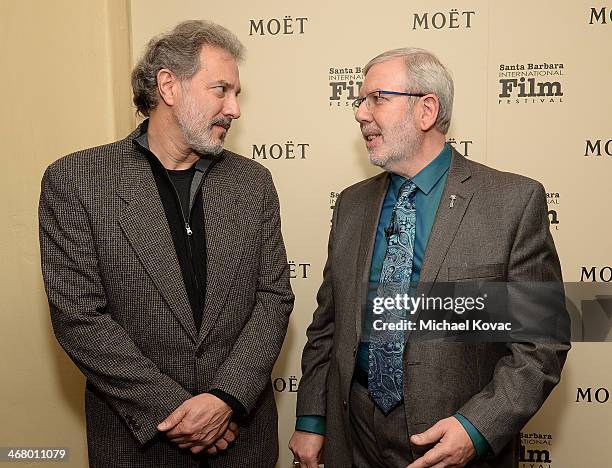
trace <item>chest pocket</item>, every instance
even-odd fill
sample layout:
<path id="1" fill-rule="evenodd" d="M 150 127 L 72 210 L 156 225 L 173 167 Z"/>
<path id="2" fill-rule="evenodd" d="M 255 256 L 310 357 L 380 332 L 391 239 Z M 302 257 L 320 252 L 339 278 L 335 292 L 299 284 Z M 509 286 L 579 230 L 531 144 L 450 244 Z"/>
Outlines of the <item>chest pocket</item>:
<path id="1" fill-rule="evenodd" d="M 468 266 L 448 267 L 448 280 L 451 281 L 479 279 L 494 279 L 503 280 L 506 276 L 506 264 L 502 263 L 497 263 L 493 264 L 487 264 Z"/>

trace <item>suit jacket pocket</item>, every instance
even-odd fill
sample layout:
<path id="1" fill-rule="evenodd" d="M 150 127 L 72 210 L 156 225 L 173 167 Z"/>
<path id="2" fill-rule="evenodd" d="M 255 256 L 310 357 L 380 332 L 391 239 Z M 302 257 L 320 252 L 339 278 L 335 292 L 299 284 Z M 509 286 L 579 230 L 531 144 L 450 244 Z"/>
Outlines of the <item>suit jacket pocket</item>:
<path id="1" fill-rule="evenodd" d="M 502 263 L 497 263 L 493 264 L 487 264 L 467 266 L 448 267 L 448 280 L 451 281 L 477 279 L 485 278 L 490 279 L 496 278 L 502 280 L 506 278 L 506 264 Z"/>

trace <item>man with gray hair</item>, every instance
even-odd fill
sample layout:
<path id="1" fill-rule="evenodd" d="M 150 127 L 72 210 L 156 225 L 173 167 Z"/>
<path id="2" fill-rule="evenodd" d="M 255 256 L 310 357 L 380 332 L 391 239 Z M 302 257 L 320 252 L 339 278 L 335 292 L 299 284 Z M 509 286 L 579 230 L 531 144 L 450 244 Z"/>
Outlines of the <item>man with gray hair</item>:
<path id="1" fill-rule="evenodd" d="M 453 105 L 453 82 L 449 72 L 433 54 L 421 49 L 398 49 L 381 54 L 366 64 L 360 96 L 352 103 L 371 162 L 386 172 L 351 186 L 339 195 L 334 209 L 327 262 L 302 358 L 303 373 L 298 393 L 296 430 L 289 445 L 294 455 L 294 466 L 314 468 L 323 460 L 326 468 L 441 467 L 518 467 L 519 457 L 519 431 L 540 407 L 558 381 L 569 345 L 561 340 L 542 343 L 460 342 L 410 340 L 404 329 L 380 326 L 396 324 L 389 315 L 374 315 L 373 302 L 388 291 L 404 291 L 418 296 L 432 286 L 458 281 L 499 282 L 548 282 L 558 285 L 562 281 L 558 257 L 549 231 L 545 190 L 539 182 L 515 174 L 503 173 L 466 159 L 446 143 Z M 566 324 L 567 311 L 561 307 L 550 312 Z"/>
<path id="2" fill-rule="evenodd" d="M 133 99 L 139 113 L 149 118 L 124 140 L 71 154 L 50 165 L 43 178 L 39 211 L 42 269 L 56 338 L 86 377 L 85 403 L 90 467 L 119 467 L 274 467 L 278 454 L 277 413 L 271 382 L 271 371 L 281 349 L 293 304 L 286 255 L 281 234 L 278 197 L 269 171 L 257 163 L 224 149 L 224 139 L 234 119 L 240 118 L 238 61 L 243 57 L 243 46 L 231 31 L 208 21 L 185 21 L 169 32 L 151 40 L 132 74 Z"/>

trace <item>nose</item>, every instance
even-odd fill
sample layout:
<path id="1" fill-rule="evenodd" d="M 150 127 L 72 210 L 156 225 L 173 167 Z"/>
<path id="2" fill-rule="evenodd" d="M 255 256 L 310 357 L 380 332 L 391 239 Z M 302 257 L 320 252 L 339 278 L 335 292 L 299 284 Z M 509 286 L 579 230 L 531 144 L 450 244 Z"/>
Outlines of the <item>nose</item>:
<path id="1" fill-rule="evenodd" d="M 237 119 L 241 116 L 240 108 L 237 95 L 230 95 L 226 100 L 224 108 L 224 115 L 225 115 L 233 119 Z"/>
<path id="2" fill-rule="evenodd" d="M 359 122 L 360 124 L 367 123 L 372 121 L 372 115 L 365 102 L 362 102 L 361 104 L 355 113 L 355 120 Z"/>

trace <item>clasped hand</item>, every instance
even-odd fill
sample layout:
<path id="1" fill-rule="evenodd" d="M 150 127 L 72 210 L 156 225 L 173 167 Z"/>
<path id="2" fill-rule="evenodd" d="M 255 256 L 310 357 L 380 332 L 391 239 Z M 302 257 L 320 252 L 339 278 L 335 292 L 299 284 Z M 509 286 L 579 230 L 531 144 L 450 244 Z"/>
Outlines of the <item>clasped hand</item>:
<path id="1" fill-rule="evenodd" d="M 208 455 L 214 455 L 225 449 L 235 440 L 238 430 L 237 424 L 230 421 L 232 410 L 227 404 L 212 394 L 203 393 L 184 402 L 163 421 L 156 428 L 161 432 L 165 432 L 167 437 L 181 448 L 190 450 L 194 455 L 205 450 Z"/>

